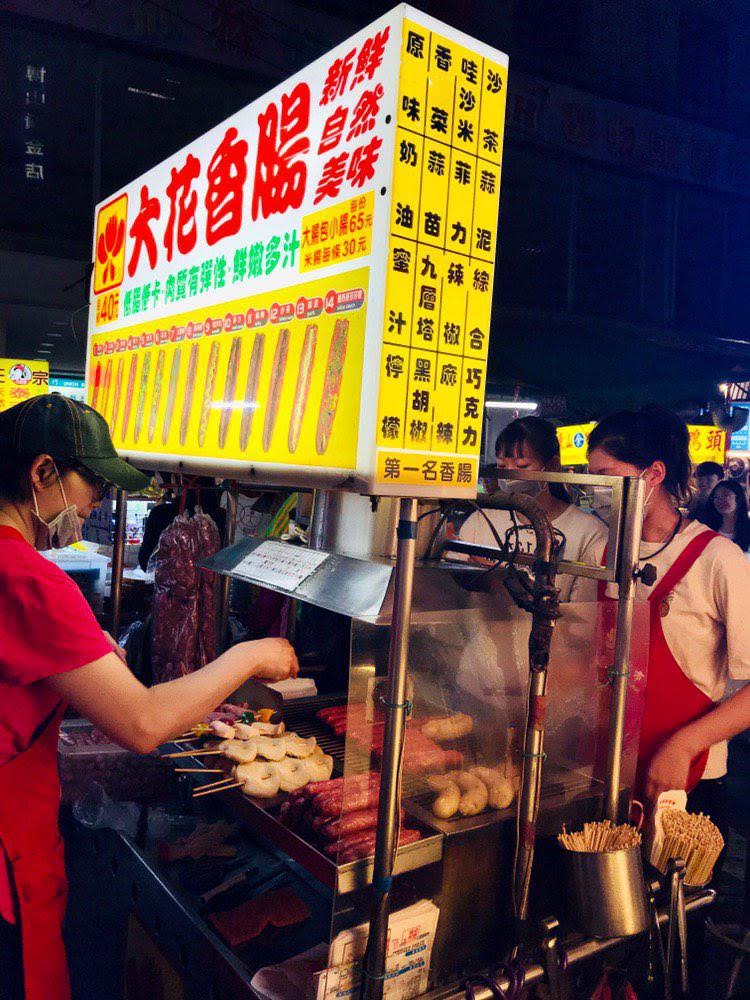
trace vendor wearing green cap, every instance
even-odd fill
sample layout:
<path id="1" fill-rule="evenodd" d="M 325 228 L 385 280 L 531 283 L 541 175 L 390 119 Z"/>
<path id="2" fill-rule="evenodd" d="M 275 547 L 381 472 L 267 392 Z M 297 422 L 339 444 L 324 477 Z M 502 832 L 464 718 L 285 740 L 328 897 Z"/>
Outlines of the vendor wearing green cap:
<path id="1" fill-rule="evenodd" d="M 109 484 L 131 492 L 147 486 L 148 479 L 116 454 L 104 419 L 90 407 L 55 394 L 30 399 L 0 414 L 0 998 L 67 1000 L 70 995 L 61 927 L 65 906 L 65 873 L 57 817 L 60 794 L 57 772 L 58 721 L 69 704 L 122 746 L 144 754 L 191 727 L 252 676 L 278 681 L 297 674 L 298 666 L 293 649 L 284 639 L 270 639 L 238 644 L 198 672 L 148 689 L 135 679 L 72 580 L 52 562 L 39 555 L 39 550 L 63 547 L 80 539 L 83 523 L 98 506 Z"/>

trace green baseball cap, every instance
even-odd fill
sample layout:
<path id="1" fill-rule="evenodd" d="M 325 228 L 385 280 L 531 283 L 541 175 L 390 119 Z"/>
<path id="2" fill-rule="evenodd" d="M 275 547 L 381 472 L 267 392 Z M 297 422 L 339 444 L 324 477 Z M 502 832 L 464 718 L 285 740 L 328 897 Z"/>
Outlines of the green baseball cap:
<path id="1" fill-rule="evenodd" d="M 69 399 L 56 392 L 31 398 L 0 413 L 0 438 L 5 438 L 13 450 L 23 454 L 47 454 L 62 461 L 75 461 L 111 484 L 128 492 L 136 492 L 149 486 L 150 478 L 119 457 L 112 442 L 107 422 L 97 411 L 83 403 Z"/>

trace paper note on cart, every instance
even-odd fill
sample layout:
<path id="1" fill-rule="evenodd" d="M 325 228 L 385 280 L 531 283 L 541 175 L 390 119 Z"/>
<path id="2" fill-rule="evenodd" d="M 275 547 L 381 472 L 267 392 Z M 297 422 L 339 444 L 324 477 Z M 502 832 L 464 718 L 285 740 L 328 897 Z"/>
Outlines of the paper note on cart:
<path id="1" fill-rule="evenodd" d="M 384 997 L 394 1000 L 405 1000 L 423 995 L 428 985 L 431 954 L 440 910 L 430 900 L 423 900 L 390 916 Z M 361 965 L 367 942 L 368 924 L 363 924 L 338 934 L 331 944 L 329 959 L 330 967 L 322 972 L 318 980 L 316 1000 L 341 1000 L 359 995 L 361 976 Z"/>
<path id="2" fill-rule="evenodd" d="M 265 585 L 292 592 L 317 569 L 328 557 L 328 553 L 290 546 L 280 542 L 268 541 L 261 544 L 235 567 L 233 574 Z"/>

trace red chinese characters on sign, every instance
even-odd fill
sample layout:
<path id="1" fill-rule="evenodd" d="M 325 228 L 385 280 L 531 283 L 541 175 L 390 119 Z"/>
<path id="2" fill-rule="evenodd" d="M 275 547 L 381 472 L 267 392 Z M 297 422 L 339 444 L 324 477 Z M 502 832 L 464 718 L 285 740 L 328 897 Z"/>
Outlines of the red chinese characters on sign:
<path id="1" fill-rule="evenodd" d="M 340 106 L 328 117 L 324 125 L 318 150 L 319 154 L 332 150 L 338 145 L 343 135 L 348 114 L 348 107 Z"/>
<path id="2" fill-rule="evenodd" d="M 170 205 L 169 216 L 163 239 L 168 261 L 172 260 L 174 250 L 175 230 L 178 252 L 182 255 L 192 252 L 197 240 L 197 230 L 195 215 L 198 200 L 197 193 L 191 189 L 192 183 L 200 175 L 200 161 L 189 153 L 181 169 L 171 168 L 171 179 L 166 190 Z"/>
<path id="3" fill-rule="evenodd" d="M 161 210 L 158 198 L 149 196 L 148 186 L 144 184 L 141 189 L 140 198 L 140 209 L 129 231 L 130 236 L 134 243 L 133 250 L 128 265 L 128 273 L 132 278 L 138 267 L 141 249 L 145 246 L 147 252 L 150 269 L 154 269 L 157 262 L 157 248 L 156 241 L 151 228 L 153 222 L 159 219 Z"/>
<path id="4" fill-rule="evenodd" d="M 342 58 L 334 60 L 329 68 L 324 85 L 320 103 L 325 106 L 345 93 L 351 72 L 354 66 L 354 61 L 357 49 L 353 49 Z"/>
<path id="5" fill-rule="evenodd" d="M 380 105 L 384 92 L 383 84 L 379 84 L 372 90 L 367 90 L 363 92 L 356 105 L 353 112 L 351 125 L 347 137 L 347 142 L 374 129 L 376 118 L 380 109 Z"/>
<path id="6" fill-rule="evenodd" d="M 230 126 L 213 156 L 207 170 L 207 180 L 208 184 L 205 200 L 207 213 L 206 238 L 208 245 L 213 245 L 221 239 L 239 233 L 242 222 L 243 194 L 247 175 L 247 161 L 248 141 L 238 139 L 238 130 Z"/>
<path id="7" fill-rule="evenodd" d="M 359 51 L 352 49 L 344 57 L 334 60 L 327 72 L 320 101 L 321 105 L 327 105 L 343 95 L 347 89 L 352 90 L 366 80 L 372 80 L 375 74 L 382 64 L 391 28 L 387 27 L 364 41 Z"/>
<path id="8" fill-rule="evenodd" d="M 288 94 L 281 96 L 280 108 L 272 101 L 264 112 L 258 116 L 259 132 L 254 186 L 252 200 L 252 219 L 257 220 L 259 211 L 265 219 L 274 214 L 282 213 L 290 208 L 298 209 L 304 199 L 308 167 L 303 157 L 309 151 L 310 143 L 306 133 L 309 124 L 310 102 L 310 91 L 307 83 L 301 82 Z"/>
<path id="9" fill-rule="evenodd" d="M 354 188 L 361 188 L 374 177 L 375 167 L 383 140 L 374 136 L 366 145 L 360 147 L 353 152 L 347 174 L 347 178 Z"/>

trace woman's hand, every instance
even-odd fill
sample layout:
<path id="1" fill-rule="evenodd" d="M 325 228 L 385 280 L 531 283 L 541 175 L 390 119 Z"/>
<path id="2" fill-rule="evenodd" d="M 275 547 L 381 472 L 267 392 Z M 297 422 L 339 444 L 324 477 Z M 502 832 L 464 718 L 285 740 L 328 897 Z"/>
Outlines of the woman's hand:
<path id="1" fill-rule="evenodd" d="M 654 807 L 659 796 L 664 791 L 686 789 L 691 762 L 696 753 L 680 731 L 666 740 L 652 758 L 648 770 L 646 780 L 646 799 Z"/>
<path id="2" fill-rule="evenodd" d="M 269 638 L 246 643 L 255 665 L 252 676 L 272 682 L 280 681 L 290 677 L 297 678 L 299 671 L 299 666 L 294 649 L 286 639 L 280 638 Z"/>

